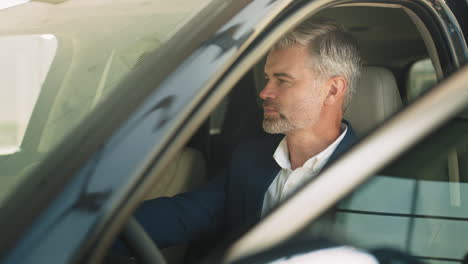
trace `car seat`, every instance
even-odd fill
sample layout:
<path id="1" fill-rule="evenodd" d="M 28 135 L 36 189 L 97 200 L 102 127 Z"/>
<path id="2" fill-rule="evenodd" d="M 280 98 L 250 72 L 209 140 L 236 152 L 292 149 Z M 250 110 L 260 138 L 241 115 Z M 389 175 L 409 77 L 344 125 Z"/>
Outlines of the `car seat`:
<path id="1" fill-rule="evenodd" d="M 368 132 L 402 107 L 402 102 L 395 78 L 391 71 L 382 67 L 367 66 L 362 69 L 361 77 L 353 97 L 348 108 L 345 113 L 344 118 L 350 122 L 358 136 L 361 136 Z"/>
<path id="2" fill-rule="evenodd" d="M 206 167 L 205 160 L 201 152 L 193 148 L 185 147 L 178 153 L 174 157 L 167 167 L 164 173 L 159 178 L 157 183 L 146 196 L 146 200 L 164 196 L 173 196 L 179 193 L 188 191 L 201 184 L 207 180 L 206 171 Z"/>
<path id="3" fill-rule="evenodd" d="M 164 173 L 160 175 L 156 185 L 147 193 L 146 200 L 154 199 L 154 198 L 166 196 L 173 196 L 179 193 L 188 191 L 207 181 L 206 166 L 205 158 L 199 150 L 189 147 L 184 147 L 180 152 L 175 155 L 173 159 L 168 165 Z M 167 248 L 161 250 L 168 264 L 183 263 L 185 253 L 187 249 L 187 245 L 181 245 Z"/>

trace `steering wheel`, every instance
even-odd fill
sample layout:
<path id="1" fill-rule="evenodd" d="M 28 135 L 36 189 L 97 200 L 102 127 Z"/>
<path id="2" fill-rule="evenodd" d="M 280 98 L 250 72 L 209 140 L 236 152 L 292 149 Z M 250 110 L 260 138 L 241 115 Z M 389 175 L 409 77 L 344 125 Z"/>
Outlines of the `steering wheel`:
<path id="1" fill-rule="evenodd" d="M 121 235 L 126 245 L 130 250 L 130 251 L 136 255 L 137 263 L 146 264 L 167 264 L 166 260 L 159 249 L 154 242 L 146 232 L 143 227 L 139 224 L 133 216 L 129 218 L 127 223 L 123 229 Z"/>

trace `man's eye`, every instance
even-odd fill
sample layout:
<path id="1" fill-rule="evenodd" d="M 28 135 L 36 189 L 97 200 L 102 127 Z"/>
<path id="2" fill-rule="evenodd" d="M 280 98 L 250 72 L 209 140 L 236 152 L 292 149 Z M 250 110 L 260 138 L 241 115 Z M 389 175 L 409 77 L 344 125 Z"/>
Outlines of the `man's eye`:
<path id="1" fill-rule="evenodd" d="M 289 81 L 282 79 L 278 79 L 278 83 L 281 84 L 287 83 Z"/>

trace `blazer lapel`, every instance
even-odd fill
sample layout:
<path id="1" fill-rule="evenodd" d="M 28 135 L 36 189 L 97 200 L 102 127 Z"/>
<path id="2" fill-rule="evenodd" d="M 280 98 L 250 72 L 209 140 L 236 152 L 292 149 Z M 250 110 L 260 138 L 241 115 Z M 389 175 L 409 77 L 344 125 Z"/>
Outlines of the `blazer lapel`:
<path id="1" fill-rule="evenodd" d="M 258 153 L 258 160 L 257 167 L 252 169 L 252 173 L 248 179 L 247 187 L 250 189 L 246 193 L 246 215 L 252 219 L 248 222 L 254 221 L 255 222 L 260 221 L 264 196 L 272 182 L 274 180 L 280 169 L 279 165 L 276 162 L 273 157 L 274 152 L 282 137 L 275 137 L 268 142 L 264 147 L 262 153 Z"/>
<path id="2" fill-rule="evenodd" d="M 339 157 L 342 154 L 347 150 L 357 141 L 357 137 L 351 125 L 346 121 L 344 121 L 348 128 L 347 132 L 342 140 L 330 157 L 325 166 L 326 167 Z"/>

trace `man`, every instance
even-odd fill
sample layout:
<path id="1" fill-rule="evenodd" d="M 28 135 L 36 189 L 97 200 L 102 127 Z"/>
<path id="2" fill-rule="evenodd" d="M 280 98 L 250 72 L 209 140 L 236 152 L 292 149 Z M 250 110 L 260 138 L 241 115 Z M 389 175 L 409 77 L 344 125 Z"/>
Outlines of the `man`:
<path id="1" fill-rule="evenodd" d="M 218 236 L 255 223 L 292 193 L 308 179 L 318 173 L 329 161 L 334 159 L 354 141 L 354 135 L 350 126 L 342 123 L 343 112 L 352 96 L 355 82 L 358 78 L 360 69 L 360 60 L 355 42 L 334 22 L 307 20 L 280 40 L 269 53 L 265 67 L 266 85 L 259 95 L 264 101 L 264 117 L 263 126 L 266 132 L 274 134 L 286 134 L 282 139 L 268 139 L 241 144 L 234 153 L 229 167 L 225 173 L 198 190 L 168 198 L 160 198 L 144 202 L 135 214 L 137 219 L 160 247 L 164 247 Z"/>
<path id="2" fill-rule="evenodd" d="M 357 48 L 352 39 L 335 23 L 308 20 L 280 40 L 269 54 L 265 68 L 265 73 L 268 83 L 260 93 L 260 97 L 264 100 L 264 118 L 263 127 L 266 132 L 286 135 L 283 139 L 274 153 L 274 157 L 281 170 L 266 194 L 263 206 L 264 213 L 276 205 L 300 186 L 309 178 L 318 173 L 329 159 L 346 134 L 350 137 L 354 132 L 348 130 L 347 125 L 342 124 L 343 113 L 351 98 L 360 72 L 360 59 Z"/>

